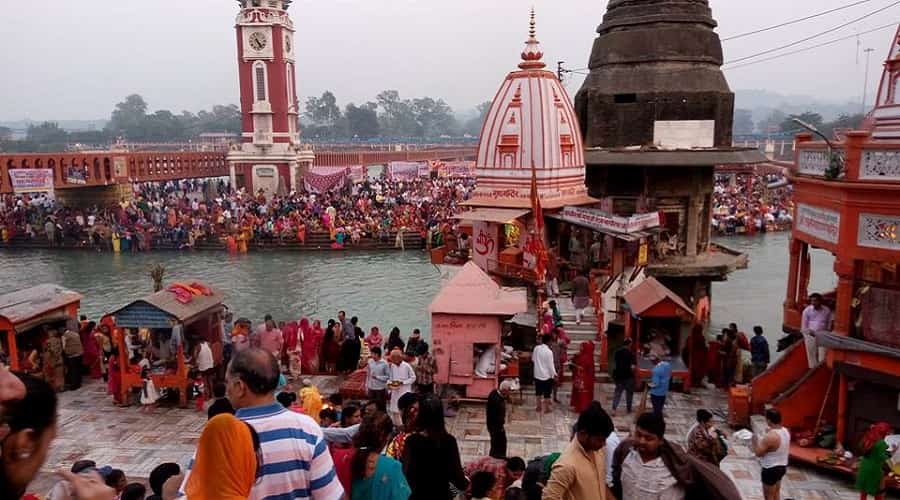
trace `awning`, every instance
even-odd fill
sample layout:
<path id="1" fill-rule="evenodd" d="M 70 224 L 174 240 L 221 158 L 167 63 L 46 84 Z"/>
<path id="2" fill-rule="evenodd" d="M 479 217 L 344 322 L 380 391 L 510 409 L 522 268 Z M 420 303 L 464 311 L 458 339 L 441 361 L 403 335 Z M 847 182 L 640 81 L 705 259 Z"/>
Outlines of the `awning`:
<path id="1" fill-rule="evenodd" d="M 817 345 L 819 347 L 849 351 L 864 352 L 900 359 L 900 350 L 892 347 L 886 346 L 863 340 L 844 336 L 829 332 L 814 332 Z"/>
<path id="2" fill-rule="evenodd" d="M 477 208 L 472 211 L 461 213 L 452 218 L 467 221 L 480 221 L 501 223 L 506 224 L 510 224 L 520 217 L 530 213 L 531 209 L 511 209 L 489 208 Z"/>

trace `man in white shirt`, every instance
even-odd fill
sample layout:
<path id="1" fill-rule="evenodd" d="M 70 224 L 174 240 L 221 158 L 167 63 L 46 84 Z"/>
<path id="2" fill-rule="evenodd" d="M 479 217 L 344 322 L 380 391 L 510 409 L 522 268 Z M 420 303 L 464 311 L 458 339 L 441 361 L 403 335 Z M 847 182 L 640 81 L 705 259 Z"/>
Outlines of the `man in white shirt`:
<path id="1" fill-rule="evenodd" d="M 412 392 L 412 387 L 416 380 L 415 372 L 411 365 L 403 360 L 403 354 L 398 350 L 391 352 L 389 365 L 390 373 L 390 379 L 387 388 L 390 393 L 389 413 L 395 425 L 402 425 L 401 414 L 398 403 L 400 399 L 404 394 Z"/>
<path id="2" fill-rule="evenodd" d="M 554 381 L 557 375 L 553 354 L 548 344 L 551 342 L 551 335 L 545 333 L 541 338 L 541 343 L 534 348 L 532 358 L 534 369 L 534 377 L 537 400 L 537 406 L 536 411 L 539 413 L 549 413 L 552 409 L 552 403 L 551 398 Z"/>
<path id="3" fill-rule="evenodd" d="M 208 342 L 206 339 L 201 338 L 197 347 L 195 362 L 197 369 L 203 377 L 204 385 L 204 394 L 207 399 L 212 400 L 212 392 L 214 383 L 215 367 L 213 354 Z"/>
<path id="4" fill-rule="evenodd" d="M 678 480 L 668 468 L 661 455 L 661 449 L 664 442 L 665 423 L 661 416 L 646 412 L 637 419 L 633 441 L 629 442 L 632 447 L 624 458 L 616 475 L 614 491 L 621 487 L 621 498 L 639 500 L 683 500 L 687 497 L 685 490 Z"/>

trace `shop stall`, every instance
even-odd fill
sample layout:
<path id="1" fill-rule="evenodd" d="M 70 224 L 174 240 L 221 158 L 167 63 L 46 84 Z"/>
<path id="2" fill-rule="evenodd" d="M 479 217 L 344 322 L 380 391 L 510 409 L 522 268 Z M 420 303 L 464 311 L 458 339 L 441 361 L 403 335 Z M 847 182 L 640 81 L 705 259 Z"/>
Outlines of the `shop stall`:
<path id="1" fill-rule="evenodd" d="M 119 363 L 121 378 L 121 388 L 117 400 L 127 404 L 131 390 L 143 388 L 145 379 L 150 379 L 157 391 L 177 390 L 182 407 L 186 405 L 191 378 L 192 362 L 191 355 L 201 339 L 207 340 L 214 354 L 222 352 L 222 330 L 221 323 L 224 309 L 222 293 L 198 283 L 187 285 L 174 285 L 166 289 L 130 303 L 110 314 L 114 325 L 114 342 L 120 353 L 126 353 Z"/>
<path id="2" fill-rule="evenodd" d="M 29 353 L 36 350 L 40 353 L 47 338 L 47 332 L 51 329 L 64 330 L 70 322 L 77 326 L 78 312 L 82 296 L 78 293 L 53 284 L 43 284 L 30 288 L 0 295 L 0 350 L 8 359 L 8 364 L 12 370 L 24 370 L 23 362 L 27 363 L 26 359 Z"/>
<path id="3" fill-rule="evenodd" d="M 654 354 L 671 364 L 673 379 L 682 379 L 684 391 L 689 391 L 691 382 L 688 367 L 681 356 L 682 348 L 694 315 L 690 307 L 677 295 L 654 278 L 649 277 L 626 293 L 624 299 L 629 312 L 625 327 L 625 335 L 632 339 L 637 361 L 636 377 L 640 380 L 650 378 L 654 365 L 650 358 Z"/>
<path id="4" fill-rule="evenodd" d="M 504 320 L 516 314 L 527 310 L 526 290 L 500 287 L 489 275 L 473 262 L 467 262 L 453 278 L 446 283 L 431 303 L 429 310 L 432 315 L 432 350 L 438 366 L 435 382 L 439 384 L 448 384 L 461 387 L 466 398 L 485 398 L 497 387 L 502 374 L 511 370 L 510 362 L 503 363 L 505 358 L 516 359 L 514 353 L 504 353 L 502 342 L 502 327 Z"/>

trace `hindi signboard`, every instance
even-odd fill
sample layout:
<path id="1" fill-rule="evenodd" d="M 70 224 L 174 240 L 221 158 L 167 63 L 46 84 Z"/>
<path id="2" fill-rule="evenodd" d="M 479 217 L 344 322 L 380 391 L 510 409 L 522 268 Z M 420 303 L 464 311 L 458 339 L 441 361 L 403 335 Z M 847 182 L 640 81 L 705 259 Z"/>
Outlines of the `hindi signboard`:
<path id="1" fill-rule="evenodd" d="M 675 120 L 671 121 L 657 120 L 654 124 L 654 145 L 663 149 L 681 149 L 710 148 L 714 147 L 715 125 L 715 120 Z"/>
<path id="2" fill-rule="evenodd" d="M 802 203 L 798 203 L 796 209 L 796 217 L 795 228 L 804 233 L 824 241 L 835 244 L 838 242 L 840 227 L 840 215 L 838 212 L 815 206 Z"/>
<path id="3" fill-rule="evenodd" d="M 54 187 L 53 169 L 25 168 L 27 169 L 10 169 L 9 174 L 10 180 L 14 193 L 25 193 L 52 192 Z"/>
<path id="4" fill-rule="evenodd" d="M 563 220 L 582 225 L 601 232 L 632 233 L 660 226 L 661 222 L 660 214 L 656 212 L 641 214 L 636 214 L 630 217 L 624 217 L 611 215 L 599 210 L 574 206 L 565 206 L 561 214 Z"/>

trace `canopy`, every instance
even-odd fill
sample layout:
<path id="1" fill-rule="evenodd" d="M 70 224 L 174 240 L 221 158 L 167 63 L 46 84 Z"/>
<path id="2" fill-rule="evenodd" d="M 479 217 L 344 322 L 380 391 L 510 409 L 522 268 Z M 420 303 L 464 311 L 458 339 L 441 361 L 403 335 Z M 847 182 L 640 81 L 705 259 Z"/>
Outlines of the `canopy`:
<path id="1" fill-rule="evenodd" d="M 633 314 L 637 316 L 645 315 L 650 316 L 663 316 L 651 310 L 655 306 L 666 302 L 691 316 L 695 315 L 689 306 L 676 294 L 653 277 L 649 277 L 626 293 L 624 298 Z"/>
<path id="2" fill-rule="evenodd" d="M 0 296 L 0 319 L 6 319 L 12 327 L 20 326 L 29 320 L 66 307 L 70 304 L 80 302 L 82 295 L 54 284 L 43 284 L 34 287 L 5 294 Z"/>
<path id="3" fill-rule="evenodd" d="M 482 221 L 509 224 L 513 223 L 518 218 L 530 213 L 530 209 L 512 209 L 490 208 L 478 208 L 457 215 L 452 218 L 467 221 Z"/>
<path id="4" fill-rule="evenodd" d="M 527 310 L 527 301 L 526 290 L 501 287 L 487 274 L 473 262 L 468 261 L 455 276 L 446 283 L 430 304 L 429 309 L 430 313 L 438 313 L 484 315 L 513 315 Z"/>
<path id="5" fill-rule="evenodd" d="M 188 323 L 192 320 L 204 314 L 214 312 L 223 309 L 223 296 L 220 292 L 209 288 L 213 295 L 194 295 L 188 303 L 179 302 L 175 293 L 165 290 L 155 293 L 133 302 L 117 310 L 111 314 L 115 319 L 116 325 L 121 327 L 136 328 L 144 327 L 151 328 L 170 328 L 176 323 Z"/>

